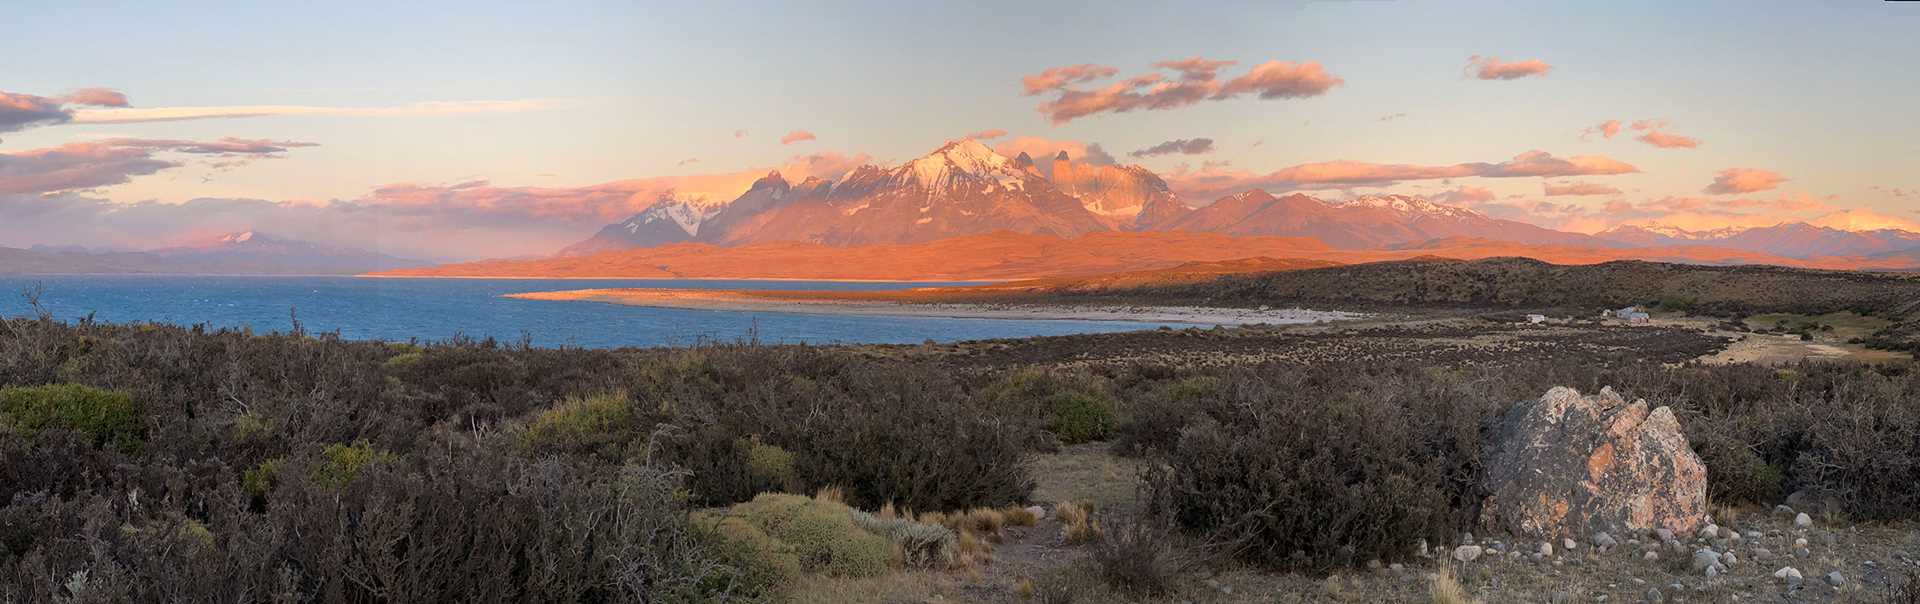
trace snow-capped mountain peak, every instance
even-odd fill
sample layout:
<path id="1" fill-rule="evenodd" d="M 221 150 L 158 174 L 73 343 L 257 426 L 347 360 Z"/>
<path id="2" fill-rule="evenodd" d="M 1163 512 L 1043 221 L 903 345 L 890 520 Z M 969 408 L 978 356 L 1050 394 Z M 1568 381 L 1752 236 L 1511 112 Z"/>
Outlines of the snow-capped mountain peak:
<path id="1" fill-rule="evenodd" d="M 1019 188 L 1023 180 L 1023 170 L 1014 166 L 1012 161 L 973 139 L 962 139 L 949 142 L 930 154 L 911 161 L 896 171 L 895 180 L 904 183 L 909 179 L 929 191 L 947 190 L 965 181 L 989 181 L 1010 189 Z"/>
<path id="2" fill-rule="evenodd" d="M 249 230 L 244 232 L 226 234 L 220 237 L 217 241 L 223 244 L 231 244 L 244 243 L 252 240 L 256 235 L 254 231 Z"/>
<path id="3" fill-rule="evenodd" d="M 1482 214 L 1470 209 L 1436 203 L 1425 198 L 1405 195 L 1365 195 L 1358 197 L 1333 203 L 1333 207 L 1348 208 L 1373 208 L 1390 210 L 1405 215 L 1413 215 L 1450 218 L 1484 218 Z"/>

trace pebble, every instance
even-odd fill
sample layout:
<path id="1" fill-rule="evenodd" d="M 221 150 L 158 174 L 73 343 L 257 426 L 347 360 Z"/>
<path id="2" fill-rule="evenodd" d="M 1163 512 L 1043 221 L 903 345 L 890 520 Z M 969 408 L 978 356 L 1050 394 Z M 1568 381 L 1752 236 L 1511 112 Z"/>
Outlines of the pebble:
<path id="1" fill-rule="evenodd" d="M 1593 543 L 1598 547 L 1602 549 L 1610 549 L 1618 545 L 1617 540 L 1609 534 L 1605 532 L 1601 532 L 1593 535 Z"/>
<path id="2" fill-rule="evenodd" d="M 1451 556 L 1456 560 L 1463 563 L 1471 562 L 1480 557 L 1484 551 L 1480 546 L 1466 545 L 1462 545 L 1454 549 Z"/>
<path id="3" fill-rule="evenodd" d="M 1706 539 L 1712 539 L 1718 537 L 1718 526 L 1709 523 L 1700 530 L 1700 536 Z"/>
<path id="4" fill-rule="evenodd" d="M 1650 588 L 1645 595 L 1646 602 L 1653 603 L 1665 602 L 1663 595 L 1658 588 Z"/>
<path id="5" fill-rule="evenodd" d="M 1734 552 L 1729 551 L 1721 555 L 1720 561 L 1723 565 L 1730 566 L 1737 564 L 1739 560 L 1737 556 Z"/>
<path id="6" fill-rule="evenodd" d="M 1702 548 L 1694 552 L 1692 559 L 1692 568 L 1694 572 L 1703 572 L 1710 571 L 1715 567 L 1720 565 L 1720 557 L 1718 553 L 1710 549 Z"/>
<path id="7" fill-rule="evenodd" d="M 1652 551 L 1648 551 L 1643 554 L 1643 560 L 1650 562 L 1657 561 L 1659 557 L 1657 552 Z"/>
<path id="8" fill-rule="evenodd" d="M 1794 523 L 1797 528 L 1807 528 L 1812 526 L 1812 519 L 1808 514 L 1801 512 L 1796 515 L 1794 519 Z"/>
<path id="9" fill-rule="evenodd" d="M 1753 550 L 1753 554 L 1758 560 L 1772 556 L 1770 550 L 1763 548 L 1757 548 Z"/>
<path id="10" fill-rule="evenodd" d="M 1394 563 L 1389 565 L 1389 569 L 1393 572 L 1398 573 L 1403 572 L 1405 568 L 1403 564 L 1399 563 Z"/>
<path id="11" fill-rule="evenodd" d="M 1547 557 L 1551 557 L 1554 552 L 1554 547 L 1552 543 L 1548 542 L 1543 542 L 1537 547 L 1537 552 L 1540 556 Z"/>
<path id="12" fill-rule="evenodd" d="M 1781 516 L 1791 516 L 1795 514 L 1795 512 L 1793 508 L 1787 505 L 1781 504 L 1783 505 L 1777 505 L 1774 509 L 1774 514 Z"/>
<path id="13" fill-rule="evenodd" d="M 1046 509 L 1042 506 L 1035 505 L 1025 508 L 1026 511 L 1031 514 L 1037 519 L 1042 519 L 1046 518 Z"/>
<path id="14" fill-rule="evenodd" d="M 1808 541 L 1804 538 L 1797 538 L 1794 543 L 1794 547 L 1797 549 L 1806 549 L 1809 545 Z"/>
<path id="15" fill-rule="evenodd" d="M 1561 543 L 1563 550 L 1570 552 L 1576 548 L 1577 543 L 1571 538 L 1564 538 Z"/>
<path id="16" fill-rule="evenodd" d="M 1773 575 L 1776 579 L 1784 580 L 1789 586 L 1798 586 L 1803 580 L 1802 574 L 1795 567 L 1784 567 L 1775 572 Z"/>
<path id="17" fill-rule="evenodd" d="M 1846 581 L 1844 575 L 1838 571 L 1831 571 L 1826 577 L 1826 582 L 1835 587 L 1840 587 L 1844 585 Z"/>
<path id="18" fill-rule="evenodd" d="M 1474 544 L 1474 537 L 1472 533 L 1464 533 L 1461 540 L 1462 544 L 1470 545 Z"/>
<path id="19" fill-rule="evenodd" d="M 1655 533 L 1661 542 L 1664 543 L 1675 540 L 1675 536 L 1672 530 L 1665 528 L 1659 528 Z"/>

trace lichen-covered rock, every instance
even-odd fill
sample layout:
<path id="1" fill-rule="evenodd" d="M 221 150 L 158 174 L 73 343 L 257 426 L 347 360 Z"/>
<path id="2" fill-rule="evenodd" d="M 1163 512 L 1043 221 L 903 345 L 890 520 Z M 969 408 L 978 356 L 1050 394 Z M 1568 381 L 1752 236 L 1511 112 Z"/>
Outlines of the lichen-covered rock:
<path id="1" fill-rule="evenodd" d="M 1689 446 L 1672 411 L 1666 407 L 1649 410 L 1644 400 L 1627 403 L 1609 388 L 1585 398 L 1572 388 L 1558 387 L 1536 401 L 1522 403 L 1506 414 L 1497 436 L 1497 448 L 1488 465 L 1485 485 L 1489 494 L 1481 509 L 1481 522 L 1489 528 L 1543 538 L 1585 535 L 1598 531 L 1646 532 L 1664 528 L 1678 535 L 1693 535 L 1706 521 L 1706 470 Z"/>

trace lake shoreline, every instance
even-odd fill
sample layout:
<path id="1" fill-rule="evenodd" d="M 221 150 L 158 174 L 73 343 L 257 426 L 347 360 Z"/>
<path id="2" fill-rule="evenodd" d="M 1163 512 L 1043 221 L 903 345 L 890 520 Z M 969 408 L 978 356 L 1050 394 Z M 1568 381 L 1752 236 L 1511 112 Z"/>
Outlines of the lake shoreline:
<path id="1" fill-rule="evenodd" d="M 1152 306 L 892 302 L 836 298 L 824 291 L 819 297 L 795 297 L 791 291 L 778 296 L 764 296 L 748 291 L 607 288 L 506 294 L 501 297 L 523 300 L 602 303 L 643 307 L 742 312 L 772 312 L 835 315 L 981 319 L 1099 321 L 1204 325 L 1302 324 L 1361 319 L 1368 315 L 1361 313 L 1296 308 L 1280 309 L 1258 309 Z"/>

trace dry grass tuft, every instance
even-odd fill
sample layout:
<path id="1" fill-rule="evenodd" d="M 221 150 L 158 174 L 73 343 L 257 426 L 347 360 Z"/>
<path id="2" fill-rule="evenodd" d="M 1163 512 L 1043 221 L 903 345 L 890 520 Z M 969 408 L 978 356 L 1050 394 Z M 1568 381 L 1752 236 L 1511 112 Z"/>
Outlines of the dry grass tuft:
<path id="1" fill-rule="evenodd" d="M 819 489 L 813 498 L 819 501 L 831 502 L 842 505 L 846 505 L 843 489 L 837 486 L 827 486 Z"/>
<path id="2" fill-rule="evenodd" d="M 1430 584 L 1429 592 L 1432 604 L 1479 604 L 1467 592 L 1455 576 L 1451 566 L 1444 566 L 1433 578 Z"/>
<path id="3" fill-rule="evenodd" d="M 1012 505 L 1001 510 L 1007 525 L 1011 526 L 1030 527 L 1037 525 L 1038 517 L 1032 512 L 1025 508 L 1017 505 Z"/>
<path id="4" fill-rule="evenodd" d="M 1031 600 L 1036 594 L 1036 588 L 1031 578 L 1025 577 L 1021 577 L 1014 583 L 1014 592 L 1021 600 Z"/>
<path id="5" fill-rule="evenodd" d="M 1102 533 L 1099 523 L 1093 517 L 1088 509 L 1072 502 L 1062 502 L 1056 508 L 1056 513 L 1060 518 L 1063 525 L 1062 531 L 1064 540 L 1070 544 L 1081 544 L 1090 543 L 1098 539 Z"/>

